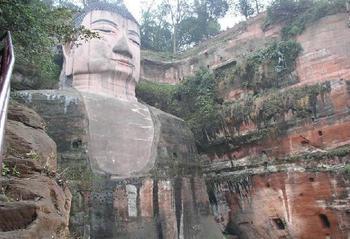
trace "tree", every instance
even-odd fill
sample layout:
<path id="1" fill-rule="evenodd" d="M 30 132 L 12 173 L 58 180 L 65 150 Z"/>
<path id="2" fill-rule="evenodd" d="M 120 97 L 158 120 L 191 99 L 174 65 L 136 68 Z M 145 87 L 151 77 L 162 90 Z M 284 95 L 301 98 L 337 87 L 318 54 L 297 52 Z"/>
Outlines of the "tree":
<path id="1" fill-rule="evenodd" d="M 0 0 L 0 7 L 1 11 L 0 18 L 0 28 L 2 32 L 11 31 L 13 37 L 16 59 L 15 69 L 23 69 L 32 73 L 38 80 L 37 84 L 48 83 L 47 85 L 41 85 L 41 87 L 49 87 L 51 83 L 57 81 L 59 68 L 54 59 L 55 53 L 54 49 L 57 44 L 69 41 L 73 41 L 82 38 L 88 39 L 97 35 L 84 28 L 74 28 L 70 23 L 74 12 L 70 9 L 53 5 L 54 3 L 50 1 L 32 0 Z"/>
<path id="2" fill-rule="evenodd" d="M 195 0 L 194 5 L 194 11 L 197 18 L 197 25 L 198 30 L 196 31 L 200 33 L 196 38 L 196 42 L 198 42 L 202 39 L 216 34 L 220 30 L 220 26 L 216 20 L 221 17 L 225 16 L 229 6 L 227 0 Z M 213 26 L 217 26 L 214 29 Z"/>
<path id="3" fill-rule="evenodd" d="M 252 15 L 254 14 L 254 10 L 250 1 L 251 0 L 238 0 L 237 5 L 236 3 L 236 8 L 239 12 L 241 14 L 247 19 Z"/>
<path id="4" fill-rule="evenodd" d="M 263 3 L 259 0 L 252 0 L 254 1 L 254 5 L 256 14 L 260 14 L 261 11 L 264 7 Z"/>
<path id="5" fill-rule="evenodd" d="M 163 0 L 154 12 L 148 11 L 148 18 L 143 18 L 141 25 L 144 33 L 143 36 L 148 38 L 142 39 L 144 43 L 148 42 L 142 46 L 149 49 L 159 48 L 158 45 L 168 45 L 164 43 L 162 44 L 157 40 L 153 42 L 151 41 L 149 35 L 156 35 L 157 29 L 146 25 L 155 22 L 149 21 L 150 18 L 155 19 L 159 26 L 165 27 L 171 32 L 172 48 L 172 52 L 175 53 L 180 50 L 186 49 L 187 47 L 200 41 L 204 38 L 217 34 L 220 30 L 220 26 L 217 20 L 220 17 L 224 16 L 228 9 L 228 4 L 226 0 L 196 0 L 192 1 L 178 0 L 174 1 L 168 0 Z M 155 31 L 153 32 L 145 31 L 145 29 Z M 154 47 L 149 48 L 150 44 Z"/>
<path id="6" fill-rule="evenodd" d="M 177 52 L 178 46 L 177 47 L 178 40 L 177 36 L 180 23 L 187 17 L 189 16 L 190 12 L 190 7 L 186 0 L 179 0 L 173 1 L 167 0 L 163 0 L 160 7 L 165 9 L 166 11 L 170 13 L 170 20 L 171 18 L 170 24 L 172 28 L 172 33 L 173 51 L 174 55 Z"/>
<path id="7" fill-rule="evenodd" d="M 142 22 L 140 31 L 141 31 L 142 48 L 157 51 L 170 51 L 171 47 L 171 42 L 172 34 L 170 25 L 165 21 L 162 20 L 165 13 L 163 12 L 155 12 L 151 13 L 150 11 L 145 11 L 142 15 Z"/>

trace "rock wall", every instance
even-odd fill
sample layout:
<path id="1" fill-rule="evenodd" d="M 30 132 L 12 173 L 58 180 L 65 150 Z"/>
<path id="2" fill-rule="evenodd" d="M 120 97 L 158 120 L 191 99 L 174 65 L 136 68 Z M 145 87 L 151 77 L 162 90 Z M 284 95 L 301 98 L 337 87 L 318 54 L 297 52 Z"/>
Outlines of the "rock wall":
<path id="1" fill-rule="evenodd" d="M 241 239 L 250 238 L 267 238 L 271 239 L 288 238 L 308 238 L 312 239 L 321 238 L 348 238 L 350 234 L 350 220 L 349 211 L 350 207 L 349 180 L 349 176 L 341 174 L 324 172 L 295 172 L 291 171 L 286 173 L 272 173 L 252 176 L 231 182 L 217 183 L 212 193 L 211 201 L 216 214 L 216 219 L 229 234 L 238 235 Z"/>
<path id="2" fill-rule="evenodd" d="M 207 155 L 211 161 L 223 161 L 233 159 L 238 159 L 248 157 L 259 157 L 264 154 L 267 158 L 282 157 L 289 155 L 295 155 L 309 152 L 330 150 L 350 143 L 350 136 L 349 132 L 350 122 L 349 110 L 350 100 L 350 92 L 349 81 L 341 80 L 330 81 L 330 92 L 317 98 L 315 106 L 315 116 L 303 119 L 297 119 L 292 117 L 289 112 L 286 113 L 284 122 L 276 123 L 275 127 L 282 129 L 283 133 L 271 133 L 266 137 L 258 141 L 249 143 L 230 145 L 220 143 L 209 146 L 209 151 Z M 251 122 L 243 125 L 241 132 L 236 132 L 230 135 L 238 140 L 246 135 L 258 133 L 257 127 Z"/>
<path id="3" fill-rule="evenodd" d="M 323 81 L 335 79 L 341 79 L 350 80 L 350 51 L 349 47 L 350 41 L 350 29 L 348 26 L 348 14 L 344 13 L 326 17 L 306 28 L 306 29 L 301 35 L 297 37 L 297 41 L 302 45 L 303 51 L 297 61 L 297 65 L 296 70 L 298 74 L 300 82 L 299 85 L 306 84 L 310 84 Z"/>
<path id="4" fill-rule="evenodd" d="M 89 234 L 89 208 L 88 199 L 91 193 L 91 173 L 87 153 L 88 131 L 88 122 L 85 111 L 85 108 L 81 101 L 81 98 L 78 92 L 74 90 L 43 90 L 41 91 L 20 91 L 13 95 L 16 100 L 31 107 L 41 116 L 45 119 L 48 134 L 53 138 L 57 145 L 57 160 L 59 167 L 63 172 L 63 176 L 68 180 L 69 187 L 73 196 L 70 218 L 70 230 L 73 236 Z"/>
<path id="5" fill-rule="evenodd" d="M 8 111 L 8 120 L 6 128 L 6 154 L 2 170 L 0 201 L 0 238 L 6 239 L 67 238 L 69 234 L 68 226 L 71 203 L 71 194 L 64 181 L 56 171 L 57 167 L 56 156 L 56 143 L 45 133 L 45 123 L 37 113 L 15 102 L 11 102 Z"/>
<path id="6" fill-rule="evenodd" d="M 237 139 L 231 144 L 214 144 L 203 158 L 209 196 L 212 207 L 216 214 L 216 219 L 223 231 L 230 235 L 242 238 L 346 238 L 350 236 L 349 222 L 350 218 L 349 209 L 349 176 L 348 172 L 350 147 L 350 123 L 349 119 L 350 93 L 349 83 L 350 77 L 349 48 L 350 30 L 347 25 L 348 14 L 339 14 L 326 17 L 308 27 L 296 40 L 303 46 L 303 51 L 297 60 L 296 71 L 299 81 L 288 88 L 300 87 L 329 81 L 330 91 L 325 95 L 317 97 L 314 116 L 303 119 L 296 119 L 291 112 L 287 112 L 281 125 L 276 123 L 274 129 L 284 129 L 278 133 L 271 132 L 260 140 L 239 144 L 237 140 L 244 139 L 244 135 L 255 133 L 259 135 L 256 125 L 250 122 L 243 125 L 241 132 L 229 135 Z M 245 91 L 235 88 L 225 96 L 225 100 L 235 100 L 237 91 L 244 95 Z M 282 92 L 288 89 L 281 89 Z"/>
<path id="7" fill-rule="evenodd" d="M 154 56 L 155 53 L 152 54 L 146 51 L 141 52 L 141 79 L 157 82 L 175 84 L 182 80 L 186 77 L 192 75 L 202 67 L 213 69 L 233 61 L 240 59 L 256 49 L 263 47 L 265 44 L 273 39 L 279 38 L 279 26 L 274 27 L 264 32 L 261 28 L 264 19 L 264 15 L 260 15 L 248 21 L 241 23 L 234 27 L 218 35 L 211 39 L 201 43 L 196 47 L 185 52 L 173 59 L 164 59 Z"/>

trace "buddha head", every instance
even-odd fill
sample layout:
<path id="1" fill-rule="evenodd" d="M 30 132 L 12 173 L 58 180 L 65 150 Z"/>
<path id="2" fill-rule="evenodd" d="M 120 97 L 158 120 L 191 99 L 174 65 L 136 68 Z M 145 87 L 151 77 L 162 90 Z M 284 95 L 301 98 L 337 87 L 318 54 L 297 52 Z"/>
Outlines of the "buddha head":
<path id="1" fill-rule="evenodd" d="M 97 2 L 89 4 L 76 19 L 76 24 L 97 33 L 99 37 L 86 41 L 82 40 L 74 44 L 70 43 L 63 46 L 63 50 L 65 59 L 64 68 L 64 72 L 67 77 L 71 78 L 73 87 L 80 91 L 85 91 L 97 94 L 103 94 L 111 96 L 130 100 L 135 98 L 135 88 L 136 84 L 139 80 L 140 70 L 140 36 L 139 25 L 132 15 L 128 12 L 124 5 Z"/>

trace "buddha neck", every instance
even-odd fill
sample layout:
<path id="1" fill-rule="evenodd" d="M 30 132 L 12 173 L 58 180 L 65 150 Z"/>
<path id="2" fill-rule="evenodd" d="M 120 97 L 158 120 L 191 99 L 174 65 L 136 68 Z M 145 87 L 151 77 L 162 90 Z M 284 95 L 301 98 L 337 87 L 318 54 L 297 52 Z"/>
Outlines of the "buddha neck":
<path id="1" fill-rule="evenodd" d="M 100 95 L 104 95 L 117 98 L 128 101 L 137 101 L 135 96 L 135 92 L 136 82 L 127 77 L 120 74 L 118 75 L 106 73 L 93 74 L 79 74 L 73 76 L 73 81 L 72 86 L 79 91 L 92 93 Z"/>

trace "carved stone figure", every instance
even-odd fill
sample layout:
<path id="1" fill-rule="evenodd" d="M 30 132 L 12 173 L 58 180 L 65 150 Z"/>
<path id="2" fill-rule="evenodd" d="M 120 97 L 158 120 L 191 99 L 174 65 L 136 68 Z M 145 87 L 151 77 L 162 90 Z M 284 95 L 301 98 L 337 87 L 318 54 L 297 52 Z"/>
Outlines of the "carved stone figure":
<path id="1" fill-rule="evenodd" d="M 74 44 L 67 44 L 64 48 L 65 63 L 64 68 L 65 75 L 72 80 L 72 86 L 82 94 L 89 117 L 90 140 L 89 151 L 92 166 L 94 171 L 109 174 L 116 177 L 123 177 L 147 172 L 152 168 L 155 157 L 152 153 L 154 131 L 153 122 L 148 107 L 137 102 L 135 95 L 135 87 L 140 75 L 140 38 L 139 25 L 123 5 L 112 5 L 104 3 L 93 3 L 77 19 L 77 23 L 88 29 L 98 33 L 99 37 L 86 42 L 82 41 Z"/>

